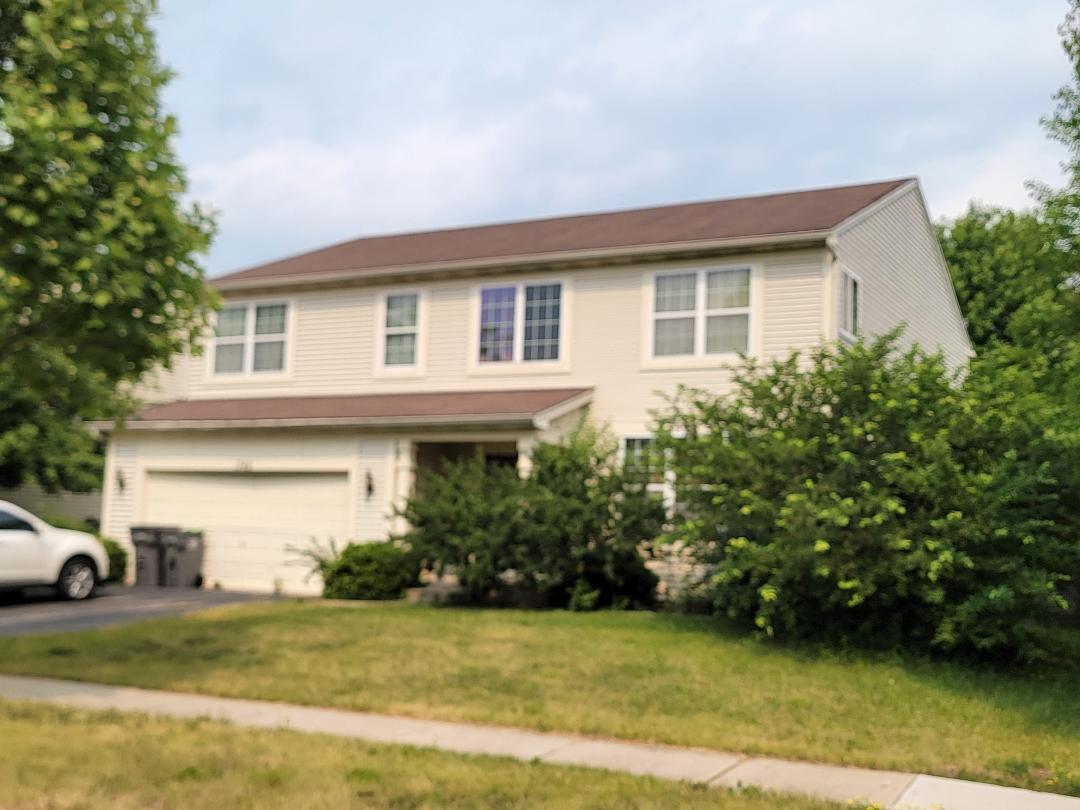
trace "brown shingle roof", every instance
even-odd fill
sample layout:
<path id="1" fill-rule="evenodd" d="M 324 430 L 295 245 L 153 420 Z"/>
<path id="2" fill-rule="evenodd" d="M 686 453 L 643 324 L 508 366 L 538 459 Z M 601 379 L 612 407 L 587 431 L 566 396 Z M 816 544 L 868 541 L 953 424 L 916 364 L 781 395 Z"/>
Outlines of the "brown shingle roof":
<path id="1" fill-rule="evenodd" d="M 546 411 L 589 394 L 591 388 L 566 388 L 503 391 L 437 392 L 409 394 L 388 394 L 226 399 L 184 400 L 148 407 L 128 423 L 128 427 L 151 427 L 165 422 L 200 427 L 209 423 L 288 424 L 444 424 L 530 422 Z"/>
<path id="2" fill-rule="evenodd" d="M 912 179 L 907 178 L 873 183 L 630 210 L 382 236 L 365 237 L 234 272 L 214 280 L 221 287 L 348 271 L 375 274 L 382 270 L 437 263 L 480 261 L 554 255 L 573 251 L 606 250 L 827 231 Z"/>

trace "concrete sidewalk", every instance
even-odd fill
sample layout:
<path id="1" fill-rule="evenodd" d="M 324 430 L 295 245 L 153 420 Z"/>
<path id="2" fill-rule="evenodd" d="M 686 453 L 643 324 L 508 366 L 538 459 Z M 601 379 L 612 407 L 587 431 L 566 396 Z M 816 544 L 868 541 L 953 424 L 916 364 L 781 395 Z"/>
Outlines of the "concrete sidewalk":
<path id="1" fill-rule="evenodd" d="M 176 717 L 207 717 L 249 727 L 288 729 L 386 743 L 436 748 L 459 753 L 505 756 L 521 760 L 590 767 L 726 787 L 751 786 L 773 791 L 808 795 L 845 802 L 860 801 L 900 810 L 1080 810 L 1079 798 L 923 775 L 779 760 L 697 749 L 668 747 L 497 727 L 424 720 L 322 708 L 47 679 L 0 675 L 0 697 L 45 702 L 68 707 L 137 712 Z"/>

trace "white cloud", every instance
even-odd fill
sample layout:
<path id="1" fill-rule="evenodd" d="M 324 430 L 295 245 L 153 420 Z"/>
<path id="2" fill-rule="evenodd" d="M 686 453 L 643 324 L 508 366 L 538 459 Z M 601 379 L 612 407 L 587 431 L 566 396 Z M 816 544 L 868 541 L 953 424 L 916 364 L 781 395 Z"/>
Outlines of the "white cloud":
<path id="1" fill-rule="evenodd" d="M 259 249 L 220 270 L 363 234 L 488 221 L 532 212 L 544 206 L 548 213 L 562 213 L 583 201 L 611 197 L 657 180 L 670 171 L 673 157 L 659 148 L 640 152 L 598 123 L 587 98 L 558 92 L 518 111 L 515 115 L 467 125 L 445 121 L 395 131 L 345 147 L 325 145 L 309 138 L 280 138 L 233 159 L 204 164 L 192 170 L 192 198 L 209 201 L 222 212 L 222 229 L 229 242 L 260 245 Z M 563 151 L 574 156 L 564 168 L 552 163 L 551 154 Z M 535 170 L 546 161 L 546 171 Z"/>
<path id="2" fill-rule="evenodd" d="M 217 272 L 366 233 L 651 204 L 914 174 L 922 178 L 935 216 L 955 215 L 973 198 L 1014 206 L 1027 205 L 1026 179 L 1056 180 L 1060 152 L 1039 130 L 1036 119 L 1051 108 L 1050 96 L 1068 74 L 1054 31 L 1065 9 L 1057 2 L 829 0 L 693 0 L 671 5 L 647 0 L 601 0 L 588 4 L 509 4 L 495 0 L 471 0 L 427 9 L 327 0 L 318 18 L 292 0 L 271 16 L 258 1 L 165 0 L 161 50 L 182 76 L 169 95 L 182 124 L 181 156 L 191 168 L 193 196 L 221 210 L 223 226 L 210 263 Z"/>
<path id="3" fill-rule="evenodd" d="M 963 213 L 971 201 L 1016 208 L 1031 207 L 1032 201 L 1025 185 L 1028 180 L 1038 180 L 1056 185 L 1061 182 L 1060 162 L 1064 154 L 1057 145 L 1048 141 L 1038 132 L 1020 134 L 967 153 L 936 158 L 920 168 L 934 217 L 951 217 Z"/>

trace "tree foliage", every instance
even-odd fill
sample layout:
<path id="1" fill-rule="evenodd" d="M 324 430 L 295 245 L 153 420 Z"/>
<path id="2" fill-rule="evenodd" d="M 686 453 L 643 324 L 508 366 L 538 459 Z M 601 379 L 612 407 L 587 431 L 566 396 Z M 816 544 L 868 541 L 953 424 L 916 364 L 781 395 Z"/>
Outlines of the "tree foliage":
<path id="1" fill-rule="evenodd" d="M 1020 213 L 992 206 L 972 205 L 964 216 L 940 226 L 939 235 L 977 355 L 971 374 L 984 377 L 988 386 L 1009 368 L 1022 368 L 1053 409 L 1047 421 L 1060 430 L 1080 431 L 1080 0 L 1073 0 L 1070 12 L 1060 30 L 1072 73 L 1070 81 L 1058 92 L 1055 113 L 1043 120 L 1049 135 L 1067 148 L 1066 187 L 1059 189 L 1033 182 L 1036 206 Z"/>
<path id="2" fill-rule="evenodd" d="M 645 567 L 641 549 L 658 535 L 663 517 L 663 507 L 647 490 L 640 476 L 619 466 L 615 441 L 611 437 L 583 425 L 563 442 L 539 444 L 534 450 L 532 475 L 522 480 L 514 468 L 486 466 L 482 457 L 451 464 L 421 480 L 416 497 L 409 501 L 404 513 L 412 528 L 407 541 L 429 570 L 450 570 L 457 576 L 467 602 L 476 603 L 515 597 L 528 604 L 584 610 L 608 607 L 640 607 L 652 604 L 658 579 Z"/>
<path id="3" fill-rule="evenodd" d="M 160 92 L 170 75 L 158 60 L 149 19 L 156 8 L 151 0 L 0 0 L 0 479 L 9 484 L 31 477 L 45 485 L 83 488 L 93 482 L 97 456 L 80 420 L 121 416 L 132 407 L 123 390 L 158 364 L 167 365 L 205 326 L 211 301 L 197 257 L 208 246 L 213 222 L 197 208 L 181 204 L 186 179 L 170 145 L 177 124 L 161 107 Z"/>
<path id="4" fill-rule="evenodd" d="M 799 356 L 761 366 L 749 360 L 736 372 L 730 397 L 685 390 L 660 417 L 659 444 L 674 471 L 686 519 L 675 524 L 671 539 L 683 542 L 712 573 L 712 594 L 717 609 L 772 636 L 1032 658 L 1041 655 L 1040 630 L 1065 613 L 1068 577 L 1078 574 L 1077 517 L 1069 512 L 1080 494 L 1072 471 L 1080 462 L 1075 442 L 1045 429 L 1044 399 L 1017 369 L 991 386 L 949 374 L 940 355 L 928 355 L 916 347 L 900 352 L 895 333 L 869 343 L 821 349 L 804 362 Z"/>

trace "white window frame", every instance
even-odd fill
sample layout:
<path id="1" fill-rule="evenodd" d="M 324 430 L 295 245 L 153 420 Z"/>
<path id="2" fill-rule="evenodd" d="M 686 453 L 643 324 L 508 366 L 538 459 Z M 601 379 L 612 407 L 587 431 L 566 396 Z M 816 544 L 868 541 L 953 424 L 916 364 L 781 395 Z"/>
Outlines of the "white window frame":
<path id="1" fill-rule="evenodd" d="M 517 280 L 493 280 L 475 285 L 471 295 L 468 373 L 481 375 L 490 374 L 564 373 L 570 370 L 571 322 L 572 292 L 569 278 L 562 277 L 536 277 Z M 559 355 L 558 359 L 536 360 L 524 360 L 525 306 L 525 287 L 559 284 L 561 289 L 559 328 Z M 514 329 L 512 359 L 508 361 L 494 362 L 484 362 L 479 359 L 481 324 L 481 291 L 494 288 L 515 288 Z"/>
<path id="2" fill-rule="evenodd" d="M 426 366 L 425 338 L 427 334 L 427 317 L 428 297 L 425 290 L 416 287 L 388 289 L 380 292 L 376 312 L 375 330 L 376 334 L 375 375 L 385 377 L 419 376 L 423 374 Z M 415 327 L 386 327 L 387 298 L 401 295 L 417 295 L 417 322 Z M 416 353 L 413 364 L 407 365 L 399 364 L 389 365 L 385 364 L 386 338 L 387 334 L 403 334 L 416 332 Z"/>
<path id="3" fill-rule="evenodd" d="M 660 495 L 665 508 L 670 516 L 675 504 L 675 481 L 674 472 L 665 465 L 661 472 L 663 481 L 647 481 L 645 491 Z M 624 467 L 627 461 L 626 452 L 628 442 L 645 440 L 651 443 L 655 441 L 655 436 L 648 433 L 630 433 L 619 436 L 618 454 L 617 459 L 620 467 Z"/>
<path id="4" fill-rule="evenodd" d="M 293 363 L 295 303 L 292 299 L 275 299 L 266 300 L 226 301 L 221 309 L 246 308 L 244 335 L 218 338 L 212 331 L 209 337 L 207 356 L 207 379 L 213 382 L 244 380 L 271 380 L 291 377 Z M 255 335 L 255 328 L 257 307 L 283 305 L 286 311 L 284 332 L 279 335 Z M 282 369 L 254 371 L 254 349 L 256 344 L 262 342 L 277 342 L 284 341 Z M 220 372 L 215 369 L 216 350 L 219 344 L 244 345 L 243 369 L 236 372 Z M 211 325 L 216 332 L 217 312 Z"/>
<path id="5" fill-rule="evenodd" d="M 840 301 L 838 319 L 840 337 L 847 342 L 855 342 L 861 327 L 860 322 L 862 318 L 863 308 L 862 296 L 863 292 L 863 283 L 861 278 L 846 267 L 840 267 Z M 851 306 L 852 300 L 849 296 L 849 282 L 855 285 L 854 291 L 855 315 L 854 322 L 850 324 L 853 328 L 849 329 L 849 325 L 847 315 L 852 311 Z"/>
<path id="6" fill-rule="evenodd" d="M 670 268 L 652 273 L 646 286 L 644 308 L 647 319 L 644 366 L 649 367 L 664 367 L 686 365 L 714 365 L 717 360 L 730 362 L 739 356 L 737 351 L 706 353 L 706 328 L 708 316 L 747 314 L 747 355 L 757 354 L 756 311 L 759 306 L 759 268 L 754 262 L 734 262 L 680 268 Z M 710 272 L 749 270 L 748 305 L 743 307 L 716 309 L 707 309 L 707 277 Z M 657 279 L 665 277 L 696 274 L 695 299 L 695 309 L 671 312 L 655 312 Z M 694 350 L 691 354 L 671 355 L 655 355 L 656 320 L 694 318 Z"/>

